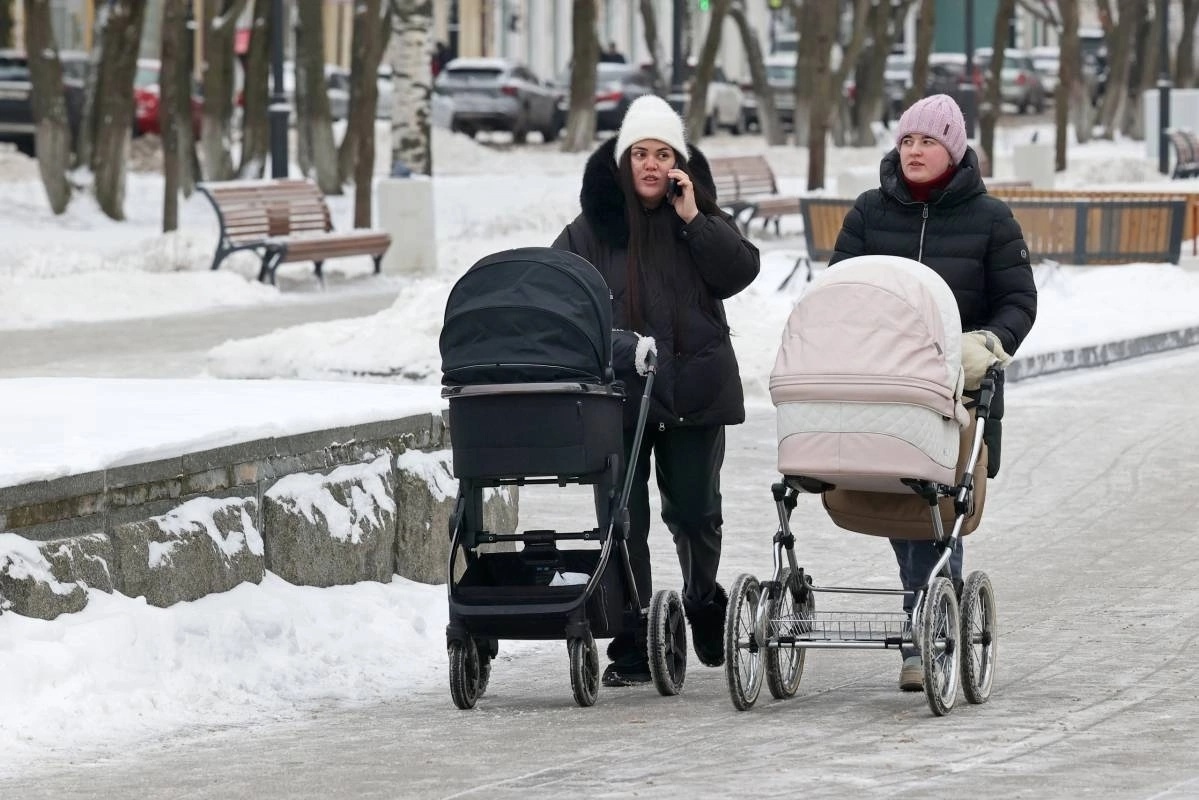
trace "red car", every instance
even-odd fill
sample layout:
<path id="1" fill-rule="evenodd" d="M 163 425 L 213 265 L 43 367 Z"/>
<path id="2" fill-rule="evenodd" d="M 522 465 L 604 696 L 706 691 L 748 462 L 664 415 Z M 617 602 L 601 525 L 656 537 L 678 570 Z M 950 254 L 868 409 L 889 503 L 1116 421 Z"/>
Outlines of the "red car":
<path id="1" fill-rule="evenodd" d="M 135 113 L 134 126 L 134 135 L 138 136 L 148 133 L 161 135 L 160 112 L 160 95 L 159 78 L 161 66 L 157 59 L 138 59 L 134 84 Z M 194 82 L 191 97 L 191 113 L 194 137 L 199 140 L 202 126 L 203 101 Z"/>

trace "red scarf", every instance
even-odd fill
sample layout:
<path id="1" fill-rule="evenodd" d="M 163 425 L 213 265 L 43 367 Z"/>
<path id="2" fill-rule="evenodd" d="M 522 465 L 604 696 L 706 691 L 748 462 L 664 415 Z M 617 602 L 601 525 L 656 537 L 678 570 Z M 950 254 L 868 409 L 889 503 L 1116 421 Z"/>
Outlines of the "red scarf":
<path id="1" fill-rule="evenodd" d="M 903 179 L 908 188 L 913 200 L 922 203 L 928 201 L 932 193 L 946 188 L 956 173 L 955 165 L 950 165 L 944 173 L 938 177 L 926 182 L 917 182 L 910 180 L 904 175 Z"/>

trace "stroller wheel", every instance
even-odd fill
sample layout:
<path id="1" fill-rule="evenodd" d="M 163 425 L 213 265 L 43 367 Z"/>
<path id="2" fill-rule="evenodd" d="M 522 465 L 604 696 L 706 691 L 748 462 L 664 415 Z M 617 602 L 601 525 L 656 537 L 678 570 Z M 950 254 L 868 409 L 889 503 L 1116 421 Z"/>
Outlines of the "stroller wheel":
<path id="1" fill-rule="evenodd" d="M 590 707 L 596 702 L 600 683 L 600 676 L 598 650 L 592 635 L 589 631 L 586 636 L 572 638 L 567 641 L 570 665 L 571 684 L 575 701 L 581 707 Z"/>
<path id="2" fill-rule="evenodd" d="M 482 692 L 480 687 L 481 679 L 480 657 L 473 638 L 464 640 L 451 642 L 448 647 L 449 667 L 449 680 L 452 699 L 459 709 L 466 710 L 473 708 Z"/>
<path id="3" fill-rule="evenodd" d="M 762 649 L 758 634 L 757 619 L 761 596 L 760 584 L 754 576 L 742 573 L 734 582 L 730 591 L 725 623 L 725 672 L 731 700 L 737 710 L 747 710 L 754 704 L 760 691 L 762 679 Z"/>
<path id="4" fill-rule="evenodd" d="M 767 647 L 764 653 L 767 683 L 772 696 L 777 699 L 791 698 L 798 689 L 804 667 L 806 650 L 795 646 L 794 639 L 810 631 L 815 611 L 814 593 L 800 586 L 800 576 L 786 567 L 783 571 L 779 585 L 771 587 L 768 604 L 767 633 L 768 641 L 775 645 Z"/>
<path id="5" fill-rule="evenodd" d="M 974 705 L 988 701 L 992 687 L 997 649 L 996 610 L 993 590 L 988 576 L 983 571 L 975 571 L 968 575 L 961 594 L 961 660 L 963 689 L 967 700 Z"/>
<path id="6" fill-rule="evenodd" d="M 674 696 L 681 692 L 686 675 L 687 643 L 686 623 L 681 599 L 676 591 L 662 590 L 655 593 L 651 601 L 648 622 L 648 650 L 651 677 L 659 693 L 664 696 Z"/>
<path id="7" fill-rule="evenodd" d="M 959 681 L 959 659 L 957 651 L 961 632 L 961 624 L 957 598 L 950 580 L 943 577 L 936 577 L 925 597 L 919 619 L 919 640 L 923 666 L 925 691 L 929 706 L 935 715 L 942 716 L 950 712 L 956 699 Z"/>

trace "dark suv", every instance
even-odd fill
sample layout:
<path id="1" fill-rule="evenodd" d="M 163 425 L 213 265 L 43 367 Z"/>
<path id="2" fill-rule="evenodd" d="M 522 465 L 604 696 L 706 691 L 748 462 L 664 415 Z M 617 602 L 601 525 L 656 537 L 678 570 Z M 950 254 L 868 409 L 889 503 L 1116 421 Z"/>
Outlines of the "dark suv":
<path id="1" fill-rule="evenodd" d="M 0 50 L 0 142 L 13 142 L 21 152 L 31 156 L 35 154 L 34 136 L 35 130 L 31 100 L 32 86 L 27 56 L 22 52 L 9 50 Z M 68 67 L 64 53 L 64 91 L 67 105 L 68 121 L 72 137 L 77 134 L 83 105 L 84 85 L 76 72 Z"/>

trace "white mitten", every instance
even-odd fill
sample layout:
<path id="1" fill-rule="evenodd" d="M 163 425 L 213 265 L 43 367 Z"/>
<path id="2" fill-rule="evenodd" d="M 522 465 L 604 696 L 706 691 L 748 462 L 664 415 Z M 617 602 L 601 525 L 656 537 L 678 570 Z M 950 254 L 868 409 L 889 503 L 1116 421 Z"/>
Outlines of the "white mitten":
<path id="1" fill-rule="evenodd" d="M 963 335 L 961 345 L 961 356 L 964 374 L 964 386 L 966 390 L 975 390 L 979 388 L 987 369 L 993 365 L 1003 368 L 1010 364 L 1011 358 L 1004 350 L 997 336 L 992 331 L 977 330 L 967 332 Z"/>
<path id="2" fill-rule="evenodd" d="M 635 367 L 638 375 L 645 377 L 650 370 L 651 364 L 651 357 L 656 362 L 656 343 L 653 337 L 642 336 L 638 334 L 635 356 Z"/>

